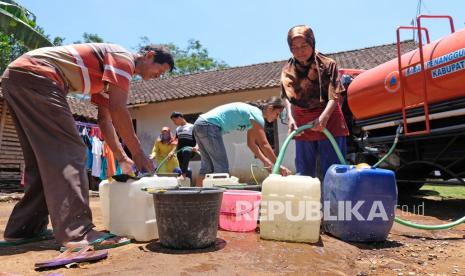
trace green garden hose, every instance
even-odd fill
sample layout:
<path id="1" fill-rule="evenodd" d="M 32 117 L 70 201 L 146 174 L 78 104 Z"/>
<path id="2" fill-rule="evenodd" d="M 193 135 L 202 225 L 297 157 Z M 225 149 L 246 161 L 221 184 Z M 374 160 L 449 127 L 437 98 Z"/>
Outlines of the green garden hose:
<path id="1" fill-rule="evenodd" d="M 399 125 L 397 129 L 395 138 L 393 144 L 390 149 L 387 153 L 387 154 L 382 157 L 377 163 L 372 166 L 374 168 L 376 168 L 381 164 L 392 154 L 396 147 L 399 139 L 400 134 L 402 131 L 402 125 Z"/>
<path id="2" fill-rule="evenodd" d="M 283 144 L 276 161 L 273 167 L 272 174 L 279 174 L 280 172 L 280 167 L 282 163 L 285 153 L 290 142 L 294 137 L 295 136 L 300 133 L 307 129 L 311 129 L 314 125 L 310 123 L 302 126 L 293 131 L 286 139 Z M 337 143 L 331 133 L 325 128 L 323 132 L 329 140 L 331 143 L 338 157 L 341 164 L 346 165 L 345 159 L 341 152 Z"/>
<path id="3" fill-rule="evenodd" d="M 448 229 L 455 226 L 465 223 L 465 216 L 457 220 L 446 224 L 436 225 L 427 225 L 419 224 L 404 220 L 398 217 L 395 217 L 395 222 L 413 228 L 425 230 L 437 230 Z M 313 127 L 312 123 L 300 127 L 295 130 L 288 136 L 284 142 L 277 158 L 276 162 L 273 167 L 272 174 L 279 174 L 281 165 L 286 151 L 289 144 L 293 137 L 305 130 Z M 339 148 L 334 138 L 330 132 L 326 129 L 324 129 L 323 132 L 331 143 L 338 157 L 341 164 L 346 165 L 346 161 Z M 387 154 L 376 163 L 373 167 L 375 168 L 383 162 L 391 155 L 395 148 L 397 144 L 399 135 L 402 130 L 400 125 L 397 130 L 396 137 L 393 144 Z"/>
<path id="4" fill-rule="evenodd" d="M 251 174 L 253 178 L 253 181 L 254 179 L 256 185 L 260 185 L 260 184 L 255 176 L 253 168 L 255 167 L 259 167 L 255 164 L 251 164 L 250 167 Z"/>
<path id="5" fill-rule="evenodd" d="M 168 161 L 169 157 L 169 155 L 165 157 L 158 165 L 156 171 L 157 174 L 159 170 L 167 161 Z M 187 146 L 184 147 L 175 151 L 174 154 L 176 154 L 181 151 L 186 150 L 192 151 L 193 149 L 193 147 Z"/>
<path id="6" fill-rule="evenodd" d="M 465 223 L 465 216 L 463 217 L 450 223 L 437 225 L 427 225 L 414 223 L 409 221 L 403 220 L 398 217 L 393 218 L 397 223 L 413 228 L 425 230 L 437 230 L 448 229 L 454 227 L 463 223 Z"/>

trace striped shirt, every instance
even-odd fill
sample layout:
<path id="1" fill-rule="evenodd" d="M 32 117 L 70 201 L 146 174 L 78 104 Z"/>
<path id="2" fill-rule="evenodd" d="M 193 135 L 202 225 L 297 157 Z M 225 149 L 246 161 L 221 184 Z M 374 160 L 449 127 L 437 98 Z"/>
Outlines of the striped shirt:
<path id="1" fill-rule="evenodd" d="M 29 71 L 56 81 L 58 85 L 67 91 L 85 94 L 90 94 L 92 102 L 97 105 L 108 105 L 108 84 L 112 84 L 126 91 L 129 91 L 129 84 L 134 73 L 135 64 L 133 55 L 121 46 L 113 44 L 99 43 L 90 43 L 86 44 L 78 44 L 63 46 L 41 48 L 28 52 L 9 65 L 9 68 L 15 68 Z"/>
<path id="2" fill-rule="evenodd" d="M 180 149 L 186 146 L 194 147 L 196 145 L 196 141 L 193 134 L 193 124 L 189 123 L 184 124 L 186 125 L 178 126 L 176 129 L 176 137 L 178 140 L 177 149 Z"/>

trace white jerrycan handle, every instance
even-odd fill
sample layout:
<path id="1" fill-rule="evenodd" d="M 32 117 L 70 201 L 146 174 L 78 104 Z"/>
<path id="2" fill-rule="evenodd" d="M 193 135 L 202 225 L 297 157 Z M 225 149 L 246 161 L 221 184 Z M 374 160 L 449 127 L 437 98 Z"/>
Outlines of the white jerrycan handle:
<path id="1" fill-rule="evenodd" d="M 209 179 L 227 178 L 228 178 L 231 176 L 227 173 L 215 173 L 213 174 L 206 174 L 206 176 L 205 177 Z"/>

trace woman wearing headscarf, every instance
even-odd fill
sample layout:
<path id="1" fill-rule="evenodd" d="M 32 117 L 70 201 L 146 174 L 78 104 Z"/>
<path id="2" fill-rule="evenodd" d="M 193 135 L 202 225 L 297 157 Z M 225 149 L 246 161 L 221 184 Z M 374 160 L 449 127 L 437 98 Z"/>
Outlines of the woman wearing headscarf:
<path id="1" fill-rule="evenodd" d="M 313 128 L 305 131 L 295 138 L 296 142 L 296 155 L 295 162 L 297 174 L 315 177 L 320 175 L 316 170 L 316 157 L 318 152 L 320 157 L 320 165 L 322 177 L 332 164 L 339 163 L 338 158 L 331 144 L 322 132 L 325 127 L 335 136 L 337 142 L 344 156 L 346 151 L 346 138 L 348 131 L 339 103 L 340 94 L 343 90 L 338 79 L 338 69 L 335 61 L 315 50 L 315 40 L 312 29 L 305 25 L 299 25 L 289 29 L 287 40 L 292 56 L 284 66 L 281 74 L 282 96 L 285 100 L 289 119 L 289 132 L 305 124 L 312 122 Z"/>
<path id="2" fill-rule="evenodd" d="M 162 167 L 157 168 L 157 172 L 162 173 L 169 173 L 176 172 L 179 167 L 179 163 L 177 158 L 174 153 L 176 149 L 177 143 L 176 139 L 171 133 L 170 128 L 166 126 L 162 128 L 161 133 L 155 142 L 154 146 L 152 150 L 151 158 L 156 160 L 157 165 Z M 167 158 L 169 159 L 162 164 L 160 163 Z"/>

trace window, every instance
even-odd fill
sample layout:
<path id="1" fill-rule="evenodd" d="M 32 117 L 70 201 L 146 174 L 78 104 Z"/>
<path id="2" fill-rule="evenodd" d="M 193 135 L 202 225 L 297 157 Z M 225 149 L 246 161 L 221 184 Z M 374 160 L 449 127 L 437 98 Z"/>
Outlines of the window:
<path id="1" fill-rule="evenodd" d="M 132 119 L 132 122 L 135 133 L 137 133 L 137 120 L 136 119 Z"/>
<path id="2" fill-rule="evenodd" d="M 266 122 L 265 123 L 265 131 L 267 139 L 269 143 L 273 149 L 276 155 L 279 151 L 279 140 L 277 123 L 276 121 L 272 123 Z"/>
<path id="3" fill-rule="evenodd" d="M 194 113 L 192 114 L 184 114 L 184 117 L 187 122 L 190 123 L 194 124 L 194 123 L 197 119 L 202 113 Z"/>

